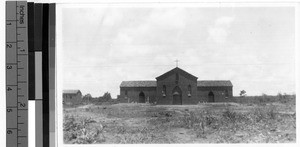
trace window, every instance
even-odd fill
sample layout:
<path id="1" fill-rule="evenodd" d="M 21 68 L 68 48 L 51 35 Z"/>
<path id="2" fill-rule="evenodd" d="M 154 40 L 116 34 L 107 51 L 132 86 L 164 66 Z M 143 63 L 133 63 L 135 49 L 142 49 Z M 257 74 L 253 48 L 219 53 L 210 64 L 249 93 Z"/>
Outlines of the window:
<path id="1" fill-rule="evenodd" d="M 166 85 L 163 85 L 163 87 L 162 94 L 164 98 L 166 95 Z"/>
<path id="2" fill-rule="evenodd" d="M 191 89 L 191 85 L 188 85 L 188 95 L 190 98 L 192 93 Z"/>
<path id="3" fill-rule="evenodd" d="M 128 92 L 129 91 L 125 90 L 125 99 L 127 99 Z"/>
<path id="4" fill-rule="evenodd" d="M 228 90 L 225 90 L 225 98 L 228 98 L 229 97 L 229 93 Z"/>

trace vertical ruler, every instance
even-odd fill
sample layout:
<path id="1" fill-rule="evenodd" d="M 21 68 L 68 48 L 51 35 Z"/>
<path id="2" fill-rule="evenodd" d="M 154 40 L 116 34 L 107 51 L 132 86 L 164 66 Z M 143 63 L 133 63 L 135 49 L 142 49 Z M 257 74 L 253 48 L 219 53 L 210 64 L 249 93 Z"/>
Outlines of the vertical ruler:
<path id="1" fill-rule="evenodd" d="M 6 115 L 6 147 L 28 147 L 28 56 L 27 23 L 27 1 L 7 1 L 6 4 Z"/>

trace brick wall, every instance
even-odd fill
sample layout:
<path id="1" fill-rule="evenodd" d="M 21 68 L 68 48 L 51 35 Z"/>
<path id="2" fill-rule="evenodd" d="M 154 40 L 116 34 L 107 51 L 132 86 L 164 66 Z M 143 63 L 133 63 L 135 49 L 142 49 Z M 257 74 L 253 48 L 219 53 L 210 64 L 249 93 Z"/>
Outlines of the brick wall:
<path id="1" fill-rule="evenodd" d="M 198 93 L 199 101 L 202 102 L 208 102 L 208 96 L 209 92 L 213 92 L 214 96 L 214 102 L 227 102 L 231 100 L 232 98 L 233 93 L 232 92 L 232 87 L 228 87 L 222 86 L 223 87 L 219 86 L 221 87 L 198 87 Z M 224 98 L 226 97 L 225 93 L 226 89 L 228 92 L 228 98 Z"/>
<path id="2" fill-rule="evenodd" d="M 155 101 L 156 95 L 156 87 L 121 87 L 120 90 L 120 94 L 119 98 L 120 102 L 125 103 L 130 102 L 128 103 L 135 102 L 139 102 L 139 95 L 142 91 L 145 95 L 146 100 L 148 97 L 150 103 Z M 125 94 L 126 90 L 127 92 L 127 97 Z"/>
<path id="3" fill-rule="evenodd" d="M 171 105 L 173 104 L 173 89 L 177 86 L 181 89 L 182 93 L 182 104 L 195 104 L 195 101 L 196 103 L 198 98 L 197 95 L 197 82 L 198 81 L 189 79 L 179 74 L 179 78 L 178 83 L 174 82 L 176 81 L 176 75 L 175 73 L 170 76 L 162 80 L 158 81 L 157 82 L 157 90 L 158 104 Z M 166 85 L 166 95 L 165 98 L 162 94 L 163 89 L 163 85 Z M 191 85 L 191 93 L 192 91 L 190 98 L 188 95 L 188 86 Z"/>

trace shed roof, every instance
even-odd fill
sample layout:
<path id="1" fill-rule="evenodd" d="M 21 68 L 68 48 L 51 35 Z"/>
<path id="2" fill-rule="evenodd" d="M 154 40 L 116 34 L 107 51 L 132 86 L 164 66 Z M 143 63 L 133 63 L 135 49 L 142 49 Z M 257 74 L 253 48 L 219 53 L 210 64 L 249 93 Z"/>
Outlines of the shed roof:
<path id="1" fill-rule="evenodd" d="M 119 86 L 122 87 L 156 87 L 157 85 L 156 81 L 122 81 L 121 85 Z"/>
<path id="2" fill-rule="evenodd" d="M 63 90 L 63 94 L 77 94 L 79 91 L 81 94 L 81 91 L 79 90 Z"/>
<path id="3" fill-rule="evenodd" d="M 233 86 L 230 80 L 203 80 L 201 81 L 197 81 L 197 87 L 211 87 L 226 86 Z"/>

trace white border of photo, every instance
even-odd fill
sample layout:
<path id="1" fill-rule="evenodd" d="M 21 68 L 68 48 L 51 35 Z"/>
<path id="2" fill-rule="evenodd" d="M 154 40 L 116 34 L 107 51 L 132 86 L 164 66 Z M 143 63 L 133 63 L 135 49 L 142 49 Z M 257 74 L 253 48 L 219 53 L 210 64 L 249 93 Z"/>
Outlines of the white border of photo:
<path id="1" fill-rule="evenodd" d="M 249 0 L 236 1 L 228 0 L 218 1 L 214 0 L 207 3 L 209 1 L 201 1 L 197 0 L 191 1 L 192 3 L 186 3 L 186 1 L 180 0 L 173 0 L 155 1 L 151 0 L 133 1 L 126 1 L 114 0 L 110 1 L 106 0 L 67 0 L 55 1 L 52 0 L 44 2 L 53 2 L 57 3 L 56 6 L 56 68 L 57 66 L 56 74 L 56 100 L 57 104 L 56 127 L 56 132 L 57 143 L 58 147 L 85 146 L 93 147 L 104 146 L 140 146 L 140 144 L 129 144 L 125 145 L 115 144 L 76 144 L 72 145 L 63 143 L 63 121 L 62 98 L 62 84 L 63 79 L 62 75 L 63 69 L 62 61 L 64 53 L 63 51 L 62 44 L 64 38 L 62 38 L 62 10 L 66 8 L 96 7 L 105 7 L 109 6 L 114 7 L 145 7 L 143 6 L 152 7 L 168 7 L 172 6 L 179 7 L 279 7 L 288 6 L 295 7 L 296 31 L 296 40 L 299 40 L 299 9 L 300 3 L 297 4 L 290 1 L 286 3 L 279 0 L 273 1 L 275 0 L 264 1 L 264 3 L 260 1 L 252 1 L 248 4 Z M 231 146 L 253 146 L 253 144 L 157 144 L 163 146 L 200 146 L 198 145 L 205 146 L 224 146 L 222 145 Z M 296 95 L 299 95 L 299 85 L 300 81 L 299 76 L 299 41 L 296 41 L 295 51 L 296 55 L 296 86 Z M 290 143 L 288 144 L 256 144 L 254 145 L 261 146 L 296 146 L 297 144 Z M 155 144 L 146 144 L 145 146 L 152 146 Z M 299 144 L 299 135 L 297 135 L 297 141 Z M 297 127 L 297 134 L 299 134 L 299 127 Z M 296 112 L 297 118 L 299 118 L 299 114 Z M 299 112 L 298 107 L 296 107 L 297 112 Z M 297 121 L 297 126 L 299 126 L 299 121 Z M 298 101 L 295 101 L 298 103 L 295 105 L 299 105 Z M 202 2 L 200 3 L 194 3 L 195 2 Z M 161 3 L 155 3 L 157 2 L 163 2 Z M 217 3 L 219 2 L 225 2 L 223 3 Z M 0 54 L 2 56 L 6 54 Z"/>

